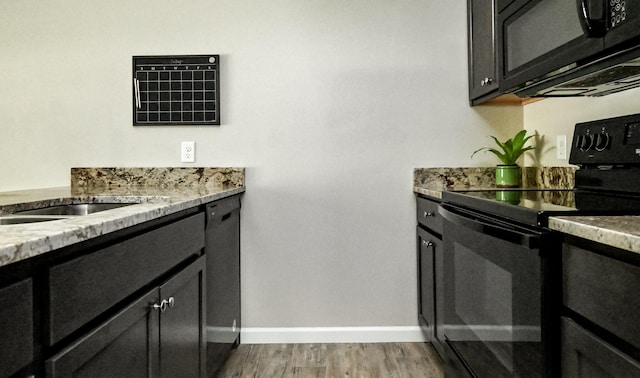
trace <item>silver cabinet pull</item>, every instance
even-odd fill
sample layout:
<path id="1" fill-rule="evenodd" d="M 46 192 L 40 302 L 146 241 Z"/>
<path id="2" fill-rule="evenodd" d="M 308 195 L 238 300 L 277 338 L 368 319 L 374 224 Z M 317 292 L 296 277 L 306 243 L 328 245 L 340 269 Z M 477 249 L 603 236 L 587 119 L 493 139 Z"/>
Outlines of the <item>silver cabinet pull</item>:
<path id="1" fill-rule="evenodd" d="M 168 298 L 168 306 L 170 309 L 174 307 L 175 303 L 175 300 L 173 296 L 172 296 Z"/>
<path id="2" fill-rule="evenodd" d="M 156 303 L 152 305 L 152 308 L 156 310 L 160 310 L 160 312 L 165 312 L 167 309 L 168 305 L 168 301 L 165 299 L 164 299 L 159 303 L 161 304 Z"/>
<path id="3" fill-rule="evenodd" d="M 493 79 L 488 77 L 482 79 L 480 84 L 483 86 L 490 85 L 493 81 Z"/>
<path id="4" fill-rule="evenodd" d="M 429 247 L 433 247 L 433 242 L 424 240 L 423 239 L 422 244 L 423 246 L 428 248 Z"/>

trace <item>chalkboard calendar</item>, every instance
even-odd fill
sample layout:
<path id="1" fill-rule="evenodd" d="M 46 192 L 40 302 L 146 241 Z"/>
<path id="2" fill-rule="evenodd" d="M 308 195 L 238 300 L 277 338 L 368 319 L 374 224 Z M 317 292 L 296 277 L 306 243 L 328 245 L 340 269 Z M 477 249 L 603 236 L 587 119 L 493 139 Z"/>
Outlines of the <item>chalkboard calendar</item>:
<path id="1" fill-rule="evenodd" d="M 190 55 L 188 56 L 133 56 L 133 125 L 220 125 L 219 108 L 219 55 Z"/>

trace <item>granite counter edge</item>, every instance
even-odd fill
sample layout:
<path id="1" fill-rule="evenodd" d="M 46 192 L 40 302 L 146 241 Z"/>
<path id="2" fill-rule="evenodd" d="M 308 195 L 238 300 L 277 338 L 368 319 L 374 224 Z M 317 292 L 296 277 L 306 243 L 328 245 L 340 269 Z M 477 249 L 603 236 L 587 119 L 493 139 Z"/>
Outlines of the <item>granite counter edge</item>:
<path id="1" fill-rule="evenodd" d="M 237 188 L 232 188 L 213 193 L 209 193 L 182 199 L 172 199 L 168 197 L 165 202 L 159 201 L 138 204 L 119 211 L 113 211 L 94 214 L 94 216 L 85 216 L 59 221 L 55 225 L 36 227 L 22 226 L 3 226 L 4 234 L 0 243 L 0 267 L 14 263 L 113 232 L 217 200 L 225 198 L 245 192 L 245 186 Z"/>

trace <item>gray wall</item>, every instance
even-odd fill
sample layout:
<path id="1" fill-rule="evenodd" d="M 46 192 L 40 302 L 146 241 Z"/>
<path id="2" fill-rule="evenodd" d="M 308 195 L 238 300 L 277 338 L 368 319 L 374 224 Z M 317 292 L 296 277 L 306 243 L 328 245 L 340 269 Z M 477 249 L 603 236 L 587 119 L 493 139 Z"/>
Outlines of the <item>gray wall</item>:
<path id="1" fill-rule="evenodd" d="M 0 184 L 0 191 L 68 185 L 71 166 L 180 166 L 180 141 L 196 141 L 196 166 L 247 166 L 247 190 L 243 203 L 242 270 L 244 325 L 249 327 L 416 326 L 415 202 L 412 190 L 412 168 L 422 167 L 496 164 L 489 155 L 469 159 L 472 151 L 491 142 L 487 134 L 502 136 L 522 128 L 522 107 L 469 108 L 467 100 L 466 1 L 300 0 L 82 1 L 78 0 L 38 1 L 0 1 Z M 221 55 L 222 127 L 133 127 L 131 123 L 131 55 L 135 55 L 216 53 Z"/>

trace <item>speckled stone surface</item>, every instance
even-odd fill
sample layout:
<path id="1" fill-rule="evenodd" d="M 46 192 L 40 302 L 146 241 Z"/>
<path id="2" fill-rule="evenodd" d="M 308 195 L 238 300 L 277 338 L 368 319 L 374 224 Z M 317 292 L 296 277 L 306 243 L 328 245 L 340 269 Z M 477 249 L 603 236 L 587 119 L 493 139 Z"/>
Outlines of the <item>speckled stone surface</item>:
<path id="1" fill-rule="evenodd" d="M 0 214 L 9 214 L 18 211 L 71 203 L 97 202 L 108 203 L 119 202 L 136 203 L 132 205 L 86 215 L 52 221 L 11 225 L 0 225 L 0 267 L 63 247 L 203 204 L 226 197 L 244 192 L 244 173 L 242 169 L 242 178 L 233 182 L 225 181 L 213 181 L 205 185 L 181 185 L 177 179 L 175 185 L 149 186 L 131 185 L 125 186 L 89 185 L 8 192 L 0 192 Z M 137 180 L 136 182 L 148 183 L 151 181 Z M 233 175 L 239 174 L 235 170 Z"/>
<path id="2" fill-rule="evenodd" d="M 550 217 L 548 227 L 557 231 L 622 249 L 636 253 L 640 253 L 640 216 L 566 216 L 562 217 Z"/>
<path id="3" fill-rule="evenodd" d="M 575 172 L 578 167 L 525 167 L 523 170 L 523 187 L 528 188 L 557 189 L 573 189 L 575 185 Z"/>
<path id="4" fill-rule="evenodd" d="M 442 167 L 438 168 L 414 168 L 414 192 L 440 199 L 442 191 L 454 190 L 472 190 L 495 189 L 495 167 Z M 556 189 L 573 189 L 576 168 L 572 167 L 523 167 L 522 187 L 529 189 L 533 188 Z"/>
<path id="5" fill-rule="evenodd" d="M 229 168 L 199 167 L 189 168 L 175 167 L 163 168 L 159 167 L 139 168 L 119 167 L 121 168 L 71 168 L 71 187 L 78 187 L 91 186 L 96 187 L 103 186 L 107 187 L 120 186 L 154 187 L 191 186 L 217 186 L 222 185 L 240 187 L 244 186 L 244 168 Z"/>

